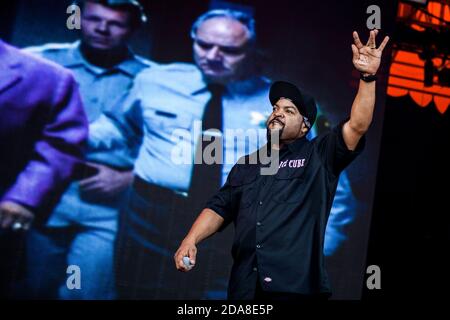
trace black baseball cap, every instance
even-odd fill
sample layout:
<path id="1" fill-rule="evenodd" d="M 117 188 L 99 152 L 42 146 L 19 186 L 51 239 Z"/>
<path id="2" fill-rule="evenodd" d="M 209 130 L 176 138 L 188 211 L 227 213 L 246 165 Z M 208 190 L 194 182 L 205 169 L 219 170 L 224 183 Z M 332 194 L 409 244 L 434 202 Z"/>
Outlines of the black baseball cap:
<path id="1" fill-rule="evenodd" d="M 313 97 L 301 91 L 298 87 L 291 83 L 286 81 L 276 81 L 272 83 L 270 90 L 269 98 L 272 105 L 274 105 L 278 102 L 280 98 L 286 98 L 292 101 L 299 111 L 302 116 L 310 123 L 309 129 L 313 126 L 316 119 L 317 112 L 317 108 L 316 103 Z"/>

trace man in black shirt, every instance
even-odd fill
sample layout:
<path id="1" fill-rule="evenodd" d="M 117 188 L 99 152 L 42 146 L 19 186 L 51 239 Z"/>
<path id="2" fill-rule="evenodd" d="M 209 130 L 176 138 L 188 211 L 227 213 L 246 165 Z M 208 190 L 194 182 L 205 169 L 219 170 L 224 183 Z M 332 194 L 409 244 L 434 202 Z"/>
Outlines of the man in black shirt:
<path id="1" fill-rule="evenodd" d="M 332 130 L 310 141 L 306 139 L 306 134 L 314 123 L 317 111 L 314 100 L 291 83 L 279 81 L 272 85 L 269 97 L 274 110 L 267 121 L 268 134 L 278 134 L 278 138 L 269 143 L 269 150 L 278 150 L 278 171 L 271 175 L 262 174 L 263 163 L 251 161 L 252 155 L 244 157 L 232 169 L 225 184 L 215 196 L 210 199 L 175 254 L 175 263 L 178 270 L 189 271 L 195 264 L 198 243 L 234 221 L 235 234 L 232 252 L 234 261 L 229 284 L 228 299 L 296 299 L 306 297 L 329 297 L 331 290 L 324 265 L 323 246 L 325 229 L 340 174 L 364 148 L 364 135 L 371 123 L 375 101 L 375 75 L 379 67 L 383 50 L 388 41 L 388 36 L 377 49 L 374 41 L 378 31 L 373 30 L 365 47 L 361 42 L 357 33 L 353 32 L 354 42 L 352 46 L 354 67 L 362 73 L 359 89 L 352 106 L 351 116 Z"/>

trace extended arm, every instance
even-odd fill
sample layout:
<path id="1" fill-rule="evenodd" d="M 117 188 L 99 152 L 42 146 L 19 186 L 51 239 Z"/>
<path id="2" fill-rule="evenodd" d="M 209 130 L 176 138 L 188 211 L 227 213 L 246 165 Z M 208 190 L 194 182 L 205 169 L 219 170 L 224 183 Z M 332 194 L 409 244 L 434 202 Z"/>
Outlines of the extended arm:
<path id="1" fill-rule="evenodd" d="M 217 232 L 224 222 L 224 219 L 214 211 L 210 209 L 204 209 L 200 214 L 196 220 L 174 256 L 176 268 L 181 271 L 189 271 L 190 269 L 185 266 L 182 259 L 187 256 L 190 260 L 191 265 L 195 265 L 196 256 L 197 250 L 196 245 L 205 239 Z"/>
<path id="2" fill-rule="evenodd" d="M 64 72 L 58 79 L 59 86 L 55 87 L 53 100 L 46 117 L 47 121 L 34 145 L 33 154 L 25 168 L 18 176 L 15 183 L 5 193 L 0 200 L 0 223 L 3 228 L 8 228 L 13 225 L 14 221 L 21 223 L 24 229 L 29 228 L 35 213 L 46 207 L 57 199 L 71 180 L 76 166 L 82 159 L 82 147 L 88 133 L 87 119 L 84 112 L 76 83 L 70 74 Z M 41 108 L 43 113 L 45 108 Z"/>
<path id="3" fill-rule="evenodd" d="M 349 150 L 354 150 L 360 139 L 367 131 L 372 121 L 374 107 L 375 105 L 375 81 L 367 82 L 360 80 L 358 91 L 352 106 L 350 118 L 348 122 L 343 125 L 343 134 L 344 140 Z M 369 39 L 365 47 L 361 42 L 357 33 L 353 32 L 354 42 L 352 45 L 353 57 L 353 63 L 356 69 L 365 76 L 375 75 L 380 65 L 382 52 L 390 37 L 385 37 L 379 48 L 376 48 L 375 42 L 375 38 L 378 32 L 377 30 L 372 30 Z"/>

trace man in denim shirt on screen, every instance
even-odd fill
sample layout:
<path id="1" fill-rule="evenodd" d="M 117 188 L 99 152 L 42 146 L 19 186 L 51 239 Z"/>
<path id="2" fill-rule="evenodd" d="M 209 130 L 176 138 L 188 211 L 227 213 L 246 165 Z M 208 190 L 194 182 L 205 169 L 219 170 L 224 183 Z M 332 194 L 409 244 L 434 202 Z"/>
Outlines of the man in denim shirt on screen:
<path id="1" fill-rule="evenodd" d="M 87 151 L 85 168 L 79 172 L 79 181 L 70 185 L 45 227 L 31 232 L 28 243 L 28 294 L 33 298 L 87 299 L 115 299 L 113 268 L 114 243 L 117 231 L 119 209 L 124 202 L 124 196 L 133 179 L 134 154 L 111 145 L 100 150 L 90 147 Z M 133 33 L 146 18 L 138 1 L 127 0 L 105 1 L 95 0 L 79 1 L 82 12 L 81 40 L 71 44 L 47 44 L 40 47 L 28 48 L 28 51 L 55 62 L 71 70 L 74 74 L 79 85 L 85 108 L 90 124 L 95 123 L 104 112 L 112 111 L 117 112 L 121 101 L 132 86 L 135 75 L 154 64 L 130 52 L 128 42 Z M 67 269 L 70 265 L 78 266 L 81 273 L 81 290 L 69 290 L 66 285 Z M 95 130 L 90 129 L 90 134 L 95 134 Z"/>
<path id="2" fill-rule="evenodd" d="M 123 105 L 125 109 L 125 117 L 117 117 L 112 113 L 106 114 L 90 128 L 100 135 L 89 140 L 98 148 L 113 144 L 126 146 L 130 142 L 122 140 L 123 136 L 134 137 L 133 128 L 143 128 L 143 142 L 135 166 L 135 181 L 128 204 L 121 214 L 122 222 L 118 237 L 118 266 L 117 282 L 121 298 L 179 299 L 212 298 L 225 298 L 230 259 L 228 249 L 221 248 L 231 236 L 227 231 L 210 241 L 208 250 L 202 249 L 202 263 L 197 271 L 185 277 L 180 276 L 172 267 L 172 258 L 180 240 L 193 221 L 196 210 L 202 206 L 214 190 L 224 183 L 234 163 L 242 156 L 257 149 L 266 143 L 265 123 L 270 107 L 267 100 L 270 83 L 269 79 L 259 76 L 254 63 L 256 35 L 253 18 L 248 14 L 231 10 L 212 10 L 198 18 L 191 30 L 195 64 L 176 63 L 155 67 L 142 72 L 136 79 L 134 88 Z M 211 184 L 199 191 L 196 187 L 197 165 L 191 164 L 203 125 L 210 128 L 222 127 L 224 160 L 218 182 L 204 175 L 202 181 Z M 325 250 L 326 254 L 332 254 L 344 237 L 341 229 L 355 217 L 354 199 L 347 176 L 343 174 L 340 180 L 327 231 Z M 210 107 L 214 102 L 223 109 L 214 117 L 222 119 L 216 125 L 212 124 Z M 185 147 L 192 152 L 188 155 L 189 161 L 183 161 Z M 254 136 L 250 139 L 243 134 L 248 130 L 253 130 Z M 229 137 L 226 131 L 237 130 L 238 134 Z M 179 138 L 184 134 L 191 137 L 190 142 Z M 316 126 L 312 135 L 317 134 Z"/>

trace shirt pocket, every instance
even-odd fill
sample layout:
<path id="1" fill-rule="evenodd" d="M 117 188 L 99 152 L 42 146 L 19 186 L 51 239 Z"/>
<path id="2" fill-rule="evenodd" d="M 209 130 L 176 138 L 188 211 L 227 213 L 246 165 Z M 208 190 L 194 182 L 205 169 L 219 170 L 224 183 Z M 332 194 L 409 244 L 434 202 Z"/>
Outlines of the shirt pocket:
<path id="1" fill-rule="evenodd" d="M 239 196 L 239 209 L 244 209 L 249 207 L 253 204 L 256 199 L 257 195 L 257 189 L 255 183 L 257 176 L 254 172 L 253 174 L 242 175 L 231 178 L 229 184 L 234 188 L 236 188 L 236 192 Z"/>
<path id="2" fill-rule="evenodd" d="M 173 130 L 178 129 L 183 129 L 190 130 L 192 126 L 192 120 L 193 118 L 191 114 L 178 112 L 180 110 L 166 110 L 162 108 L 156 108 L 144 106 L 144 118 L 148 127 L 149 131 L 161 132 L 162 131 L 167 133 L 172 134 Z"/>
<path id="3" fill-rule="evenodd" d="M 300 160 L 304 159 L 304 166 L 300 167 L 289 167 L 290 165 L 289 161 L 297 161 L 295 160 L 289 160 L 287 166 L 278 170 L 280 170 L 275 176 L 274 183 L 272 189 L 274 194 L 273 198 L 275 202 L 283 204 L 292 204 L 299 203 L 303 198 L 305 194 L 304 186 L 307 175 L 306 173 L 309 167 L 312 168 L 308 164 L 310 156 L 300 157 L 296 158 Z M 298 164 L 300 162 L 292 162 L 292 165 Z"/>

